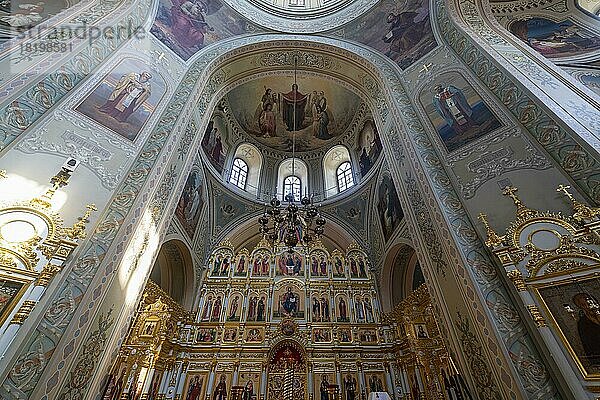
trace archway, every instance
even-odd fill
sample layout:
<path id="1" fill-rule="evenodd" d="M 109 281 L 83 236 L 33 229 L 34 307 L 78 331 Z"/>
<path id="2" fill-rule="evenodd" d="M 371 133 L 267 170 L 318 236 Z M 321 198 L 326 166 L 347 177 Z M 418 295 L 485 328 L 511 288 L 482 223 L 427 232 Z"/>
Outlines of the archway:
<path id="1" fill-rule="evenodd" d="M 296 341 L 289 339 L 285 339 L 276 344 L 272 349 L 269 357 L 267 383 L 267 400 L 305 400 L 308 396 L 306 358 L 305 351 L 302 345 Z"/>
<path id="2" fill-rule="evenodd" d="M 399 243 L 391 248 L 388 252 L 382 266 L 380 285 L 380 296 L 384 310 L 389 311 L 419 286 L 424 283 L 424 279 L 416 252 L 410 245 L 403 243 Z"/>
<path id="3" fill-rule="evenodd" d="M 436 309 L 448 330 L 446 337 L 463 367 L 483 364 L 486 368 L 482 377 L 488 383 L 481 390 L 489 389 L 496 394 L 515 391 L 519 386 L 512 378 L 501 381 L 499 376 L 512 368 L 507 364 L 511 361 L 500 346 L 500 350 L 477 347 L 475 353 L 462 349 L 465 336 L 477 346 L 490 342 L 506 345 L 493 329 L 494 316 L 480 311 L 487 306 L 476 296 L 479 290 L 469 267 L 492 270 L 490 280 L 496 280 L 495 271 L 485 254 L 478 252 L 481 246 L 474 233 L 470 242 L 459 248 L 449 231 L 450 221 L 462 224 L 461 233 L 471 234 L 472 227 L 458 201 L 458 207 L 453 208 L 456 195 L 446 183 L 450 182 L 443 170 L 435 169 L 438 164 L 435 153 L 426 156 L 435 161 L 423 166 L 419 161 L 425 156 L 417 153 L 430 151 L 419 146 L 427 141 L 427 137 L 417 117 L 399 109 L 410 103 L 401 85 L 392 85 L 385 75 L 392 72 L 387 61 L 374 54 L 372 64 L 367 63 L 364 57 L 373 54 L 364 49 L 354 48 L 354 53 L 331 45 L 341 45 L 335 40 L 317 38 L 318 43 L 298 41 L 291 50 L 289 42 L 276 42 L 272 36 L 254 37 L 253 50 L 269 52 L 287 55 L 287 60 L 281 68 L 289 68 L 293 58 L 288 56 L 298 52 L 298 48 L 315 53 L 316 57 L 329 57 L 340 63 L 352 59 L 354 71 L 348 68 L 343 71 L 355 77 L 350 79 L 370 98 L 379 111 L 378 121 L 389 120 L 383 133 L 387 155 L 398 162 L 393 167 L 394 182 L 401 187 L 401 200 L 414 230 L 415 241 L 422 250 L 424 270 L 435 284 L 431 295 L 436 298 Z M 226 47 L 215 46 L 215 52 L 222 51 L 225 55 L 215 61 L 214 52 L 207 61 L 205 53 L 200 56 L 183 83 L 198 82 L 197 90 L 184 107 L 180 101 L 173 101 L 155 130 L 161 132 L 190 122 L 184 117 L 178 120 L 172 114 L 189 115 L 187 111 L 197 107 L 202 113 L 214 105 L 211 101 L 229 85 L 234 85 L 236 76 L 217 76 L 219 72 L 210 79 L 197 80 L 204 62 L 209 65 L 208 70 L 217 71 L 227 63 L 227 57 L 238 56 L 248 49 L 241 47 L 227 54 L 233 44 Z M 169 214 L 167 206 L 157 202 L 156 214 Z M 443 204 L 434 194 L 441 191 L 450 200 Z M 538 357 L 534 349 L 524 348 L 526 356 Z M 181 98 L 188 96 L 193 90 L 181 87 Z M 443 294 L 451 294 L 454 290 L 455 297 L 445 299 Z M 437 181 L 435 188 L 428 178 L 433 176 Z M 207 126 L 205 118 L 200 126 L 200 130 Z M 372 71 L 380 66 L 381 75 Z M 265 63 L 264 68 L 274 68 L 271 64 Z M 341 74 L 339 67 L 334 73 Z M 500 292 L 506 290 L 499 285 Z M 344 45 L 352 49 L 351 44 Z M 528 339 L 525 332 L 522 337 Z"/>
<path id="4" fill-rule="evenodd" d="M 151 272 L 150 279 L 155 282 L 158 286 L 174 300 L 187 309 L 191 308 L 194 296 L 193 290 L 194 282 L 194 278 L 193 263 L 190 251 L 184 243 L 178 240 L 170 240 L 162 244 Z"/>

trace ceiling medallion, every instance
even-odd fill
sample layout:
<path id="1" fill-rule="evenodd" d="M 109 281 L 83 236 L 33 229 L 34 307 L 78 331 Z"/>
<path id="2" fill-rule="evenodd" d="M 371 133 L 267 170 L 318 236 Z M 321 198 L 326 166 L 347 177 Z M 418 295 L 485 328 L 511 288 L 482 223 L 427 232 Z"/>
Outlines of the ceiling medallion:
<path id="1" fill-rule="evenodd" d="M 269 241 L 272 246 L 282 243 L 286 246 L 289 253 L 293 252 L 295 247 L 299 245 L 308 246 L 323 234 L 326 221 L 320 214 L 318 207 L 313 204 L 313 198 L 305 195 L 301 198 L 301 191 L 300 181 L 295 172 L 295 158 L 297 122 L 297 109 L 302 100 L 297 97 L 297 56 L 294 58 L 294 82 L 292 88 L 294 96 L 288 99 L 293 109 L 292 115 L 293 119 L 292 135 L 291 175 L 287 176 L 293 178 L 289 187 L 284 184 L 283 200 L 288 206 L 283 206 L 276 194 L 272 197 L 269 208 L 266 203 L 263 215 L 258 220 L 260 225 L 259 232 L 263 235 L 263 239 Z M 299 181 L 296 187 L 294 179 Z M 300 201 L 300 206 L 295 202 Z"/>

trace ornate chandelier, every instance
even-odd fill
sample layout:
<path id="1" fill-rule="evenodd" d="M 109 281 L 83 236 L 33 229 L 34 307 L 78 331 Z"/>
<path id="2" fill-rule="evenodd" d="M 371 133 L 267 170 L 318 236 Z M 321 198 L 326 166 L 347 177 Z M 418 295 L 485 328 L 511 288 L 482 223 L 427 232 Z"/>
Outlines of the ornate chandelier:
<path id="1" fill-rule="evenodd" d="M 263 237 L 275 246 L 279 241 L 288 247 L 288 252 L 293 252 L 295 246 L 299 245 L 308 245 L 323 234 L 326 221 L 320 214 L 318 209 L 313 203 L 312 199 L 306 196 L 300 200 L 300 206 L 296 204 L 294 200 L 290 197 L 287 206 L 282 206 L 281 201 L 277 197 L 273 197 L 270 202 L 270 207 L 266 207 L 264 213 L 258 220 L 260 225 L 259 232 L 263 234 Z"/>
<path id="2" fill-rule="evenodd" d="M 296 198 L 291 187 L 290 193 L 284 194 L 284 202 L 288 205 L 283 205 L 275 193 L 269 205 L 265 204 L 264 214 L 258 219 L 260 225 L 259 232 L 275 247 L 279 242 L 288 247 L 287 251 L 291 253 L 298 244 L 306 246 L 321 236 L 324 232 L 326 221 L 320 214 L 318 207 L 314 205 L 313 198 L 306 195 L 300 199 L 300 205 L 296 204 Z M 292 147 L 292 176 L 295 176 L 295 156 L 296 134 L 296 112 L 293 112 Z M 294 86 L 297 87 L 297 56 L 294 57 Z M 296 108 L 296 102 L 292 105 Z"/>

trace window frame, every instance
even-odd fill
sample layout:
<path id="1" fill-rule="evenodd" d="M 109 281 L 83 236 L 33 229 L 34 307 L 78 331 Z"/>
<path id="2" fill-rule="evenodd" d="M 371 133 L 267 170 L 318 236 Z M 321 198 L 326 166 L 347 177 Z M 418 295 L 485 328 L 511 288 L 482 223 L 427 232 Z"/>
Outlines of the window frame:
<path id="1" fill-rule="evenodd" d="M 290 175 L 285 176 L 283 180 L 283 201 L 286 201 L 287 192 L 286 190 L 287 186 L 291 186 L 291 191 L 294 196 L 294 201 L 299 203 L 302 197 L 302 180 L 299 176 L 290 174 Z M 294 193 L 294 186 L 297 185 L 298 187 L 298 196 L 297 199 Z M 294 177 L 297 181 L 298 182 L 287 183 L 289 179 L 294 179 Z"/>
<path id="2" fill-rule="evenodd" d="M 340 163 L 336 169 L 335 173 L 338 193 L 342 193 L 355 185 L 354 177 L 352 167 L 350 161 L 345 161 Z M 343 171 L 341 167 L 347 167 Z M 344 186 L 344 188 L 341 187 Z"/>
<path id="3" fill-rule="evenodd" d="M 249 166 L 247 162 L 241 158 L 238 157 L 233 160 L 233 162 L 228 182 L 245 191 L 246 191 L 249 173 Z"/>

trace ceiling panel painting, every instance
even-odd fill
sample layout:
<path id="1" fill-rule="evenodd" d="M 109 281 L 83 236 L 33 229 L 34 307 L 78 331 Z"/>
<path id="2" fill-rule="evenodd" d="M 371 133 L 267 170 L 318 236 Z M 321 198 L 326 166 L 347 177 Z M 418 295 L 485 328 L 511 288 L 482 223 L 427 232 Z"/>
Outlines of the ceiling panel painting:
<path id="1" fill-rule="evenodd" d="M 336 35 L 365 44 L 381 52 L 394 61 L 404 70 L 436 47 L 436 43 L 431 27 L 429 9 L 429 2 L 425 0 L 417 0 L 409 2 L 402 2 L 391 0 L 384 0 L 368 13 L 345 26 Z"/>
<path id="2" fill-rule="evenodd" d="M 324 147 L 345 134 L 363 108 L 361 99 L 355 94 L 332 81 L 313 76 L 297 76 L 297 86 L 293 85 L 294 79 L 292 74 L 288 76 L 274 76 L 249 82 L 231 91 L 227 96 L 230 109 L 240 126 L 262 144 L 279 151 L 291 151 L 294 131 L 296 131 L 296 150 L 300 152 L 309 151 Z"/>
<path id="3" fill-rule="evenodd" d="M 186 61 L 198 51 L 207 45 L 226 38 L 247 33 L 251 28 L 247 21 L 228 7 L 217 0 L 160 0 L 158 11 L 150 32 L 180 57 Z"/>

